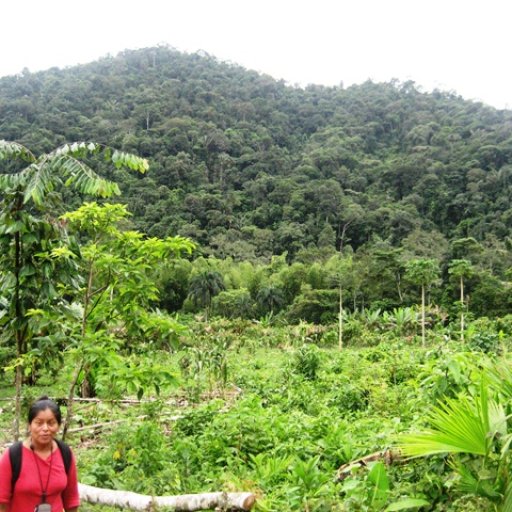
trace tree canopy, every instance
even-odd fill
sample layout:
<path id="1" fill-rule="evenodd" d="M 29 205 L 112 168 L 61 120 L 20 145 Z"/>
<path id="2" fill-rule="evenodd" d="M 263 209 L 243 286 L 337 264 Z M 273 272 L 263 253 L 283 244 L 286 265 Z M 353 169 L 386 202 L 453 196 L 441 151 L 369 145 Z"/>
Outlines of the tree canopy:
<path id="1" fill-rule="evenodd" d="M 136 228 L 152 236 L 180 235 L 192 238 L 206 254 L 243 260 L 267 260 L 285 251 L 292 262 L 302 250 L 317 244 L 325 248 L 327 232 L 336 248 L 348 245 L 358 251 L 376 235 L 397 247 L 419 231 L 445 240 L 472 238 L 483 244 L 489 236 L 508 237 L 512 221 L 510 204 L 512 177 L 512 114 L 441 91 L 426 94 L 412 82 L 366 83 L 348 88 L 315 86 L 299 88 L 232 64 L 221 62 L 206 54 L 185 54 L 164 46 L 120 53 L 87 65 L 0 78 L 0 138 L 18 141 L 39 153 L 73 140 L 95 140 L 151 159 L 152 171 L 149 176 L 120 175 L 123 202 L 129 202 Z M 104 177 L 111 177 L 105 165 Z"/>

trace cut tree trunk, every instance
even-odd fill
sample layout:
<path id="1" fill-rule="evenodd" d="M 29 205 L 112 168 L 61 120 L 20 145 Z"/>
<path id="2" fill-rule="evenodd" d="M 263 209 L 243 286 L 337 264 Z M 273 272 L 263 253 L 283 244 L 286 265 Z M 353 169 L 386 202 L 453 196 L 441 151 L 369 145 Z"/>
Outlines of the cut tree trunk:
<path id="1" fill-rule="evenodd" d="M 131 492 L 105 489 L 98 488 L 83 484 L 79 484 L 79 491 L 81 500 L 86 502 L 126 508 L 132 510 L 140 511 L 157 510 L 153 507 L 169 507 L 177 512 L 186 511 L 213 510 L 211 509 L 250 511 L 255 503 L 255 495 L 247 492 L 241 493 L 228 493 L 220 492 L 184 495 L 152 497 Z"/>
<path id="2" fill-rule="evenodd" d="M 386 465 L 390 465 L 394 462 L 404 460 L 399 450 L 393 449 L 387 449 L 387 450 L 376 452 L 340 466 L 337 472 L 337 480 L 341 481 L 348 477 L 352 474 L 353 470 L 357 468 L 366 467 L 369 463 L 377 461 L 383 461 Z"/>

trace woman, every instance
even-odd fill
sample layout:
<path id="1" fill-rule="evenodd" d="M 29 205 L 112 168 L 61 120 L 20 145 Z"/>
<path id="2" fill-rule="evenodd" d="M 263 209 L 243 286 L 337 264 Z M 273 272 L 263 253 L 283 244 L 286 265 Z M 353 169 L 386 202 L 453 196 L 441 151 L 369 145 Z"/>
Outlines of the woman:
<path id="1" fill-rule="evenodd" d="M 18 477 L 12 489 L 12 474 L 11 455 L 7 449 L 0 459 L 0 512 L 63 512 L 77 512 L 79 503 L 76 462 L 72 453 L 69 469 L 66 470 L 62 453 L 55 439 L 60 427 L 62 419 L 59 406 L 47 397 L 42 397 L 31 406 L 28 415 L 28 426 L 29 436 L 21 445 L 21 467 Z"/>

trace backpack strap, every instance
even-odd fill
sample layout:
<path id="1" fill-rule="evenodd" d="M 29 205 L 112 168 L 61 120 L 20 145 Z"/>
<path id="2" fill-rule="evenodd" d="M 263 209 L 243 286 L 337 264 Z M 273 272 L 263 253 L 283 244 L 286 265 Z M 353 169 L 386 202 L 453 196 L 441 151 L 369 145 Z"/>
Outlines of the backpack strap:
<path id="1" fill-rule="evenodd" d="M 15 485 L 20 475 L 22 459 L 22 451 L 23 443 L 20 441 L 12 444 L 9 448 L 9 454 L 12 474 L 11 479 L 11 493 L 13 493 Z M 63 461 L 66 474 L 69 474 L 70 466 L 71 468 L 72 455 L 70 447 L 62 441 L 55 439 L 62 456 Z"/>
<path id="2" fill-rule="evenodd" d="M 14 491 L 14 487 L 19 477 L 21 469 L 22 455 L 22 443 L 23 442 L 19 441 L 12 444 L 9 448 L 9 454 L 12 474 L 11 479 L 11 495 Z"/>
<path id="3" fill-rule="evenodd" d="M 64 464 L 66 474 L 69 474 L 70 466 L 71 468 L 72 455 L 70 447 L 64 442 L 58 439 L 55 439 L 56 442 L 61 453 Z"/>

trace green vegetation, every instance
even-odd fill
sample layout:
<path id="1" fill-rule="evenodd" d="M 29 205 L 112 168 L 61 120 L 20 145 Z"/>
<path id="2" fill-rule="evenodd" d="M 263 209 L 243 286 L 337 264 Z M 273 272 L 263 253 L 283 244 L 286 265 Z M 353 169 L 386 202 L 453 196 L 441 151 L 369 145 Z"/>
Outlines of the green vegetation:
<path id="1" fill-rule="evenodd" d="M 509 311 L 510 228 L 511 224 L 512 115 L 444 92 L 423 93 L 410 83 L 365 84 L 348 88 L 310 86 L 301 90 L 234 65 L 222 63 L 207 55 L 186 55 L 165 47 L 126 52 L 88 65 L 62 70 L 55 69 L 0 79 L 0 138 L 17 141 L 42 154 L 71 140 L 95 140 L 151 159 L 151 172 L 141 175 L 117 170 L 115 177 L 122 191 L 120 202 L 129 204 L 131 228 L 151 237 L 183 236 L 192 240 L 206 260 L 212 256 L 221 261 L 231 258 L 242 274 L 237 281 L 212 283 L 212 291 L 198 288 L 190 295 L 189 280 L 197 281 L 201 272 L 218 272 L 214 265 L 189 268 L 182 262 L 163 272 L 159 307 L 172 313 L 182 310 L 256 318 L 285 309 L 287 318 L 321 321 L 339 313 L 341 289 L 345 310 L 390 309 L 414 305 L 422 285 L 405 280 L 405 270 L 410 260 L 433 260 L 440 268 L 441 287 L 426 283 L 426 299 L 459 316 L 462 337 L 466 316 L 501 316 Z M 321 282 L 312 275 L 315 262 L 322 268 L 337 252 L 352 259 L 352 270 L 340 281 L 334 270 Z M 109 181 L 115 176 L 106 163 L 99 161 L 94 169 Z M 284 256 L 290 275 L 270 265 L 274 256 Z M 454 260 L 465 260 L 472 270 L 468 275 L 452 267 Z M 66 210 L 80 206 L 80 201 L 68 190 Z M 256 275 L 248 282 L 249 264 Z M 460 299 L 462 277 L 465 298 Z M 301 263 L 310 273 L 306 279 Z"/>
<path id="2" fill-rule="evenodd" d="M 474 238 L 484 251 L 472 251 L 495 273 L 509 268 L 487 256 L 506 249 L 511 225 L 512 115 L 441 91 L 422 93 L 412 82 L 366 83 L 348 88 L 313 86 L 301 89 L 203 54 L 186 55 L 165 47 L 126 52 L 93 63 L 64 70 L 55 69 L 0 79 L 0 138 L 17 141 L 41 154 L 69 141 L 94 140 L 151 159 L 151 173 L 141 176 L 119 173 L 116 177 L 123 191 L 122 202 L 129 204 L 136 230 L 161 238 L 177 235 L 189 237 L 208 255 L 244 261 L 268 261 L 271 255 L 286 253 L 288 262 L 349 247 L 362 254 L 375 249 L 379 239 L 422 258 L 444 259 L 451 240 Z M 451 257 L 466 258 L 465 251 Z"/>
<path id="3" fill-rule="evenodd" d="M 68 434 L 79 455 L 81 482 L 99 486 L 158 494 L 179 494 L 223 490 L 248 490 L 258 494 L 258 510 L 370 510 L 494 511 L 504 499 L 510 465 L 507 411 L 510 407 L 512 376 L 510 372 L 509 343 L 503 338 L 496 353 L 470 352 L 457 340 L 446 342 L 446 332 L 429 333 L 429 347 L 421 347 L 420 337 L 412 344 L 387 331 L 382 317 L 366 344 L 354 341 L 340 353 L 330 330 L 316 335 L 315 342 L 307 341 L 314 326 L 306 323 L 299 327 L 271 327 L 240 320 L 186 321 L 189 329 L 185 344 L 176 352 L 146 347 L 139 361 L 142 367 L 150 359 L 153 373 L 165 368 L 174 378 L 162 384 L 159 395 L 151 401 L 128 404 L 110 400 L 119 396 L 107 386 L 98 386 L 100 401 L 75 403 L 75 419 L 79 425 L 99 425 L 103 426 Z M 440 453 L 426 458 L 390 461 L 381 460 L 355 466 L 337 481 L 338 468 L 365 456 L 399 445 L 413 455 Z M 65 364 L 56 377 L 45 375 L 34 389 L 28 388 L 26 398 L 50 389 L 58 397 L 67 387 L 73 366 Z M 444 428 L 453 428 L 455 440 L 435 445 Z M 6 428 L 14 409 L 6 402 L 2 423 Z M 108 510 L 97 506 L 86 505 L 85 510 Z M 10 381 L 10 373 L 4 374 L 4 387 Z M 151 382 L 142 384 L 150 395 Z"/>
<path id="4" fill-rule="evenodd" d="M 507 512 L 512 509 L 511 446 L 512 375 L 510 371 L 512 280 L 511 223 L 512 115 L 443 92 L 423 93 L 411 83 L 365 84 L 348 88 L 310 86 L 302 90 L 203 55 L 184 55 L 164 47 L 130 52 L 85 66 L 0 79 L 0 139 L 0 165 L 0 353 L 3 441 L 18 435 L 23 406 L 43 392 L 61 399 L 66 409 L 64 433 L 79 453 L 80 477 L 84 483 L 151 494 L 181 494 L 223 490 L 255 492 L 260 511 L 384 511 L 405 510 Z M 85 504 L 83 510 L 108 510 Z"/>

